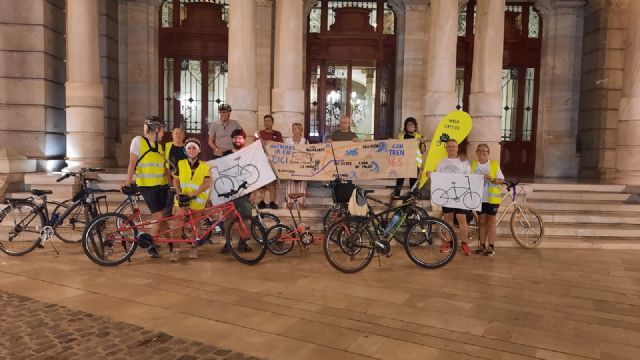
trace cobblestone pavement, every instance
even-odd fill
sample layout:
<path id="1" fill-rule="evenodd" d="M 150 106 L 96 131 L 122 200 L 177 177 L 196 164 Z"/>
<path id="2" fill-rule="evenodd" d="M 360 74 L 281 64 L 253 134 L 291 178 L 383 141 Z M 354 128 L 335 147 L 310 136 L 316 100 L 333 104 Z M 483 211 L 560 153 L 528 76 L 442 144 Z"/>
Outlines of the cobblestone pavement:
<path id="1" fill-rule="evenodd" d="M 107 359 L 114 360 L 137 359 L 186 360 L 209 359 L 242 360 L 255 360 L 255 357 L 248 357 L 240 353 L 195 341 L 189 341 L 138 326 L 112 320 L 81 311 L 75 311 L 63 306 L 45 303 L 28 298 L 0 291 L 0 359 Z"/>

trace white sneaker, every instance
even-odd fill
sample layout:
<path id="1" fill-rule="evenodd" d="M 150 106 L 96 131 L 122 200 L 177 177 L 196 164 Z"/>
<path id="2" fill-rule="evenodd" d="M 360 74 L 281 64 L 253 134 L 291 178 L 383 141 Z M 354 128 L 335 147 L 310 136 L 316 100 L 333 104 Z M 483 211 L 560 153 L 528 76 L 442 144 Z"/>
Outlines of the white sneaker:
<path id="1" fill-rule="evenodd" d="M 169 261 L 173 262 L 177 262 L 179 259 L 179 253 L 177 249 L 169 253 Z"/>
<path id="2" fill-rule="evenodd" d="M 189 255 L 189 259 L 197 259 L 198 257 L 198 249 L 195 247 L 191 247 Z"/>

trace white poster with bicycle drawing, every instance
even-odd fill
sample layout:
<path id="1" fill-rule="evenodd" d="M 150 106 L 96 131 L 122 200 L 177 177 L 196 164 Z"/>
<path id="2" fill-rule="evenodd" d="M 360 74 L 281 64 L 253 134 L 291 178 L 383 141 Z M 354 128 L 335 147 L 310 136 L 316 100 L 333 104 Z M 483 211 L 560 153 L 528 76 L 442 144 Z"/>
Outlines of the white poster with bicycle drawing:
<path id="1" fill-rule="evenodd" d="M 247 194 L 277 179 L 271 168 L 260 142 L 256 141 L 241 150 L 231 154 L 208 162 L 211 167 L 211 178 L 212 182 L 210 194 L 210 199 L 214 205 L 222 204 L 233 198 Z M 222 197 L 218 196 L 238 189 L 241 185 L 246 183 L 246 189 L 240 190 L 237 195 L 230 198 Z"/>
<path id="2" fill-rule="evenodd" d="M 433 204 L 438 206 L 468 210 L 481 210 L 484 181 L 483 175 L 475 174 L 471 175 L 433 172 L 430 176 L 431 180 L 431 200 Z"/>

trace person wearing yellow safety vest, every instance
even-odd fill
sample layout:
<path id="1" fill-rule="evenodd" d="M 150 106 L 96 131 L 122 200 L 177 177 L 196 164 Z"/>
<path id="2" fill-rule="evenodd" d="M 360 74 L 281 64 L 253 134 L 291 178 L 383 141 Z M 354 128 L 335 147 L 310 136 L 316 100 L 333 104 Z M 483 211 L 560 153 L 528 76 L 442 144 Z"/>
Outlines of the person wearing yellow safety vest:
<path id="1" fill-rule="evenodd" d="M 476 155 L 478 160 L 474 160 L 471 165 L 471 173 L 484 175 L 484 184 L 482 208 L 479 216 L 480 238 L 479 236 L 480 247 L 473 252 L 476 254 L 488 256 L 493 256 L 495 253 L 494 245 L 496 236 L 496 216 L 501 200 L 501 186 L 504 182 L 504 176 L 500 168 L 498 160 L 489 160 L 490 150 L 488 144 L 479 144 L 476 149 Z"/>
<path id="2" fill-rule="evenodd" d="M 210 172 L 210 166 L 205 162 L 198 159 L 201 149 L 201 144 L 199 140 L 194 138 L 190 138 L 186 140 L 184 145 L 187 158 L 179 161 L 176 170 L 173 174 L 173 185 L 178 190 L 180 195 L 186 195 L 190 197 L 189 208 L 193 210 L 200 210 L 205 208 L 209 197 L 209 190 L 211 185 Z M 183 215 L 185 211 L 176 198 L 174 208 L 174 215 Z M 198 257 L 197 247 L 192 243 L 189 258 L 194 259 Z M 177 261 L 179 257 L 178 251 L 171 251 L 169 261 Z"/>
<path id="3" fill-rule="evenodd" d="M 124 186 L 130 186 L 135 172 L 135 183 L 140 189 L 142 195 L 151 213 L 154 220 L 159 220 L 163 217 L 167 202 L 170 200 L 169 191 L 169 173 L 166 163 L 166 159 L 162 147 L 159 143 L 164 134 L 165 123 L 156 116 L 149 116 L 144 123 L 144 136 L 137 136 L 132 140 L 130 148 L 130 156 L 127 173 L 127 178 Z M 152 224 L 151 235 L 155 236 L 159 233 L 160 229 L 167 227 L 163 221 Z M 149 255 L 154 258 L 158 258 L 157 246 L 152 244 L 148 249 Z"/>
<path id="4" fill-rule="evenodd" d="M 416 119 L 412 117 L 408 117 L 404 122 L 403 131 L 398 135 L 398 139 L 418 139 L 419 143 L 416 152 L 416 156 L 417 174 L 419 174 L 421 168 L 423 163 L 423 154 L 426 150 L 423 136 L 418 132 L 418 128 Z M 400 190 L 404 183 L 405 178 L 397 178 L 396 185 L 394 191 L 394 196 L 400 195 Z M 413 188 L 413 186 L 417 180 L 417 175 L 409 179 L 409 186 Z"/>

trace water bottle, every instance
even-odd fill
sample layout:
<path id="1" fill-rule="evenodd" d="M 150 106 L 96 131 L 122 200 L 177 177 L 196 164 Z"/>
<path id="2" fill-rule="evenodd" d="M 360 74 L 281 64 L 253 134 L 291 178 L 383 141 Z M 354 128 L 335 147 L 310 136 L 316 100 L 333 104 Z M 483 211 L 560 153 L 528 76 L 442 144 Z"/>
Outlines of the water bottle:
<path id="1" fill-rule="evenodd" d="M 400 211 L 396 211 L 391 219 L 387 225 L 384 230 L 386 235 L 387 234 L 390 233 L 395 227 L 399 221 L 401 217 L 401 213 Z"/>

